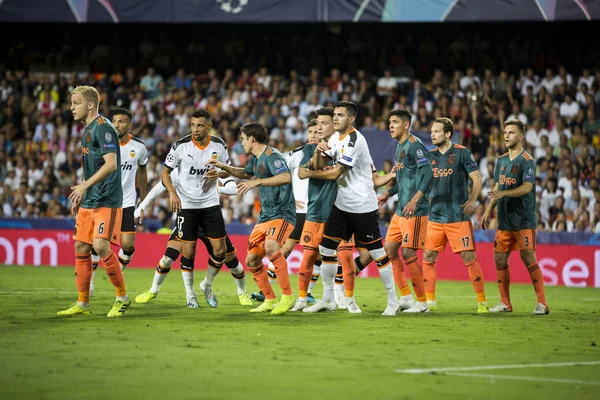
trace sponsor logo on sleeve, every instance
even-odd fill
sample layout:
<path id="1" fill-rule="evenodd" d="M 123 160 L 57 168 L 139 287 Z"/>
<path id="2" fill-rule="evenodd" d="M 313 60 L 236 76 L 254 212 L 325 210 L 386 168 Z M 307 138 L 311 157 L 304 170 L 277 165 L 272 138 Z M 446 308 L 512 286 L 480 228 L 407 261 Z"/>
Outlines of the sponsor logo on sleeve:
<path id="1" fill-rule="evenodd" d="M 424 157 L 425 158 L 421 158 L 417 159 L 417 164 L 420 165 L 428 164 L 429 160 L 428 158 Z"/>
<path id="2" fill-rule="evenodd" d="M 108 148 L 115 148 L 115 144 L 103 144 L 103 148 L 107 149 Z"/>
<path id="3" fill-rule="evenodd" d="M 353 160 L 352 158 L 345 155 L 343 155 L 342 158 L 342 160 L 349 162 L 352 162 Z"/>
<path id="4" fill-rule="evenodd" d="M 169 153 L 166 158 L 166 162 L 169 163 L 173 163 L 175 160 L 174 155 L 171 153 Z"/>
<path id="5" fill-rule="evenodd" d="M 424 152 L 420 149 L 419 148 L 416 152 L 417 158 L 423 158 L 424 156 Z"/>
<path id="6" fill-rule="evenodd" d="M 275 168 L 279 168 L 281 167 L 283 163 L 282 160 L 278 159 L 277 158 L 274 162 L 274 164 Z"/>
<path id="7" fill-rule="evenodd" d="M 534 174 L 533 168 L 529 168 L 529 170 L 528 170 L 526 175 L 526 179 L 533 179 L 531 180 L 535 179 Z"/>
<path id="8" fill-rule="evenodd" d="M 106 132 L 104 136 L 105 141 L 108 142 L 112 142 L 113 138 L 110 132 Z"/>

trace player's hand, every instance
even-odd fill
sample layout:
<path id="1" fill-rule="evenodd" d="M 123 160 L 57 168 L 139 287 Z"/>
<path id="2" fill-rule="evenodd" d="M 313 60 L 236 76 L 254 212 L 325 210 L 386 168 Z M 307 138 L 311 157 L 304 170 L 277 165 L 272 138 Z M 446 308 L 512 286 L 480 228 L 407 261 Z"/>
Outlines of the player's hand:
<path id="1" fill-rule="evenodd" d="M 391 171 L 390 172 L 391 174 L 395 174 L 397 170 L 397 168 L 395 164 L 394 165 Z"/>
<path id="2" fill-rule="evenodd" d="M 220 171 L 215 168 L 211 168 L 205 175 L 206 179 L 209 180 L 213 181 L 218 179 L 219 177 Z"/>
<path id="3" fill-rule="evenodd" d="M 489 220 L 490 216 L 488 212 L 485 212 L 481 220 L 481 228 L 484 230 L 488 228 L 489 226 Z"/>
<path id="4" fill-rule="evenodd" d="M 406 218 L 409 219 L 414 216 L 415 210 L 416 212 L 416 207 L 417 203 L 411 200 L 410 202 L 405 205 L 402 211 L 402 215 Z"/>
<path id="5" fill-rule="evenodd" d="M 244 195 L 250 190 L 258 186 L 259 184 L 258 179 L 253 180 L 246 181 L 244 182 L 237 183 L 238 195 Z"/>
<path id="6" fill-rule="evenodd" d="M 378 205 L 379 207 L 383 207 L 388 200 L 390 196 L 389 192 L 387 190 L 378 197 Z"/>
<path id="7" fill-rule="evenodd" d="M 78 211 L 81 203 L 79 202 L 72 201 L 71 208 L 71 212 L 73 216 L 77 216 Z"/>
<path id="8" fill-rule="evenodd" d="M 330 150 L 330 148 L 327 142 L 323 141 L 319 142 L 315 150 L 317 152 L 322 156 L 324 156 L 324 153 L 329 150 Z"/>
<path id="9" fill-rule="evenodd" d="M 310 170 L 306 168 L 298 168 L 298 172 L 297 173 L 299 178 L 301 179 L 305 179 L 309 178 L 309 176 Z"/>
<path id="10" fill-rule="evenodd" d="M 213 165 L 215 167 L 220 168 L 224 167 L 224 164 L 223 164 L 217 160 L 212 159 L 208 161 L 207 161 L 205 165 L 206 166 Z"/>
<path id="11" fill-rule="evenodd" d="M 80 205 L 83 198 L 88 189 L 87 185 L 83 181 L 82 183 L 73 187 L 71 187 L 72 191 L 68 198 L 72 201 L 72 203 L 77 205 L 78 206 Z"/>
<path id="12" fill-rule="evenodd" d="M 134 220 L 135 220 L 140 224 L 142 223 L 144 216 L 144 209 L 139 208 L 134 211 Z M 137 211 L 137 216 L 136 214 Z M 138 211 L 139 209 L 139 213 Z"/>
<path id="13" fill-rule="evenodd" d="M 305 209 L 306 207 L 306 203 L 302 201 L 296 200 L 296 208 L 301 209 Z"/>
<path id="14" fill-rule="evenodd" d="M 177 194 L 175 193 L 170 193 L 169 200 L 170 206 L 172 211 L 175 212 L 179 212 L 181 209 L 181 201 Z"/>
<path id="15" fill-rule="evenodd" d="M 463 213 L 465 216 L 469 216 L 473 214 L 475 210 L 476 206 L 476 201 L 466 201 L 465 203 L 461 205 L 461 208 L 463 208 Z"/>
<path id="16" fill-rule="evenodd" d="M 492 200 L 496 200 L 496 201 L 504 197 L 503 193 L 500 191 L 490 190 L 489 192 L 489 196 Z"/>

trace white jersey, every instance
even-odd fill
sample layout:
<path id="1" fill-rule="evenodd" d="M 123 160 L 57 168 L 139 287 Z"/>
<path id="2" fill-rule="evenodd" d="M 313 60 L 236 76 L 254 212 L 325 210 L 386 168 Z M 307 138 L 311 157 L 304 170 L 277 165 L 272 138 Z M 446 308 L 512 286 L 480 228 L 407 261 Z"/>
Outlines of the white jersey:
<path id="1" fill-rule="evenodd" d="M 378 209 L 377 195 L 374 189 L 372 160 L 370 154 L 367 143 L 363 135 L 358 130 L 353 130 L 344 135 L 340 135 L 338 131 L 332 135 L 328 142 L 330 149 L 325 153 L 337 163 L 341 164 L 349 168 L 337 181 L 338 185 L 338 192 L 334 205 L 341 210 L 352 213 L 368 213 Z"/>
<path id="2" fill-rule="evenodd" d="M 143 141 L 132 135 L 130 135 L 128 140 L 125 144 L 120 144 L 121 162 L 121 178 L 123 193 L 123 208 L 134 207 L 136 204 L 137 193 L 136 195 L 136 177 L 138 166 L 145 166 L 148 162 L 148 157 L 147 150 Z"/>
<path id="3" fill-rule="evenodd" d="M 224 164 L 230 164 L 227 148 L 223 140 L 215 137 L 211 137 L 207 145 L 202 147 L 192 139 L 192 135 L 188 135 L 175 143 L 168 154 L 165 161 L 165 166 L 172 170 L 178 169 L 179 180 L 179 184 L 176 190 L 182 205 L 182 209 L 198 209 L 207 208 L 219 205 L 219 195 L 217 189 L 217 185 L 215 180 L 206 179 L 205 174 L 215 166 L 205 166 L 209 160 L 217 160 Z"/>
<path id="4" fill-rule="evenodd" d="M 308 194 L 308 186 L 309 180 L 307 179 L 302 180 L 298 176 L 298 169 L 303 157 L 303 146 L 302 146 L 291 151 L 284 157 L 290 171 L 294 196 L 296 203 L 296 214 L 307 214 Z M 301 201 L 301 204 L 297 203 Z"/>

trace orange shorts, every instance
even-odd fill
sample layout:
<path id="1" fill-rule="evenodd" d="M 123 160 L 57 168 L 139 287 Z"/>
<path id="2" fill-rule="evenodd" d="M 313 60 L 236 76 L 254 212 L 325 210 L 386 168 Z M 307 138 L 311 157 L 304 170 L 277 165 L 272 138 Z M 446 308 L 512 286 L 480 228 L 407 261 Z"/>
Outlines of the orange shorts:
<path id="1" fill-rule="evenodd" d="M 265 252 L 264 245 L 266 240 L 269 239 L 276 240 L 281 247 L 288 238 L 295 226 L 283 219 L 277 219 L 270 221 L 256 224 L 250 235 L 249 240 L 248 252 L 261 258 L 265 256 Z"/>
<path id="2" fill-rule="evenodd" d="M 428 216 L 417 216 L 409 218 L 401 217 L 396 214 L 394 214 L 387 231 L 385 242 L 390 241 L 400 243 L 402 248 L 425 249 L 425 241 L 427 232 Z"/>
<path id="3" fill-rule="evenodd" d="M 76 220 L 73 237 L 72 238 L 77 241 L 89 244 L 93 244 L 93 238 L 100 238 L 105 239 L 118 246 L 120 242 L 122 215 L 122 208 L 110 208 L 104 207 L 95 209 L 80 208 L 77 215 Z"/>
<path id="4" fill-rule="evenodd" d="M 525 229 L 518 231 L 505 231 L 497 230 L 494 243 L 494 252 L 509 253 L 514 250 L 535 250 L 536 244 L 536 229 Z"/>
<path id="5" fill-rule="evenodd" d="M 304 224 L 302 235 L 300 243 L 304 248 L 308 248 L 313 249 L 318 251 L 321 242 L 323 237 L 323 233 L 325 228 L 325 223 L 309 221 L 305 221 Z"/>
<path id="6" fill-rule="evenodd" d="M 474 251 L 475 247 L 473 229 L 471 221 L 466 221 L 450 223 L 440 223 L 429 221 L 427 225 L 427 231 L 425 249 L 433 250 L 439 253 L 444 251 L 448 242 L 450 242 L 453 253 L 460 253 L 464 251 Z"/>

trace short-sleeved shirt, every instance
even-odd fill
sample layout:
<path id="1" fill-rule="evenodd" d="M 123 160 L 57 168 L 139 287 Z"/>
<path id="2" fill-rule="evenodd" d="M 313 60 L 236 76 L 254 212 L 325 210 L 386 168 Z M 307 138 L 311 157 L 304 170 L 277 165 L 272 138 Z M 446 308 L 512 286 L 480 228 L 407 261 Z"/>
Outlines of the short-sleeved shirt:
<path id="1" fill-rule="evenodd" d="M 328 142 L 330 149 L 325 153 L 335 162 L 343 165 L 349 169 L 337 181 L 338 187 L 337 196 L 335 202 L 336 207 L 343 211 L 351 213 L 368 213 L 377 210 L 378 204 L 372 176 L 372 161 L 366 140 L 362 134 L 356 130 L 352 130 L 344 134 L 337 132 L 334 133 Z"/>
<path id="2" fill-rule="evenodd" d="M 510 160 L 508 153 L 499 157 L 496 164 L 494 176 L 495 182 L 499 184 L 498 191 L 511 190 L 517 188 L 527 181 L 533 184 L 532 188 L 530 192 L 520 197 L 504 197 L 498 200 L 497 206 L 498 212 L 498 229 L 505 231 L 518 231 L 526 229 L 535 229 L 537 225 L 535 185 L 536 166 L 533 158 L 530 154 L 523 150 L 515 159 Z"/>
<path id="3" fill-rule="evenodd" d="M 303 156 L 303 148 L 306 146 L 301 146 L 289 152 L 285 157 L 286 162 L 290 170 L 293 190 L 295 200 L 303 203 L 303 206 L 296 205 L 296 213 L 304 214 L 307 213 L 308 191 L 308 187 L 309 183 L 307 178 L 303 180 L 298 177 L 298 169 L 301 164 Z"/>
<path id="4" fill-rule="evenodd" d="M 129 135 L 127 142 L 120 144 L 121 166 L 121 179 L 123 191 L 123 208 L 134 207 L 136 203 L 137 196 L 136 191 L 136 177 L 138 166 L 145 166 L 148 162 L 147 150 L 143 141 L 133 135 Z"/>
<path id="5" fill-rule="evenodd" d="M 296 206 L 291 183 L 278 186 L 259 186 L 258 188 L 260 197 L 261 207 L 258 223 L 261 223 L 278 219 L 283 219 L 294 225 L 296 220 L 295 215 Z M 289 173 L 289 169 L 282 154 L 277 150 L 268 145 L 263 152 L 258 158 L 252 154 L 244 170 L 245 174 L 262 179 L 268 178 L 285 173 Z"/>
<path id="6" fill-rule="evenodd" d="M 443 155 L 438 148 L 434 149 L 429 152 L 430 159 L 433 175 L 433 182 L 430 194 L 431 202 L 431 207 L 429 216 L 429 220 L 438 223 L 451 223 L 471 220 L 469 216 L 465 216 L 462 206 L 469 198 L 469 173 L 479 170 L 473 155 L 468 149 L 460 145 L 453 144 Z"/>
<path id="7" fill-rule="evenodd" d="M 424 178 L 424 172 L 430 169 L 430 160 L 427 150 L 419 138 L 409 133 L 408 138 L 401 143 L 397 143 L 396 156 L 396 185 L 398 196 L 398 204 L 396 214 L 401 215 L 403 209 L 411 200 L 417 192 L 420 184 Z M 415 212 L 414 216 L 428 216 L 430 207 L 428 193 L 424 193 L 424 195 L 418 203 Z"/>
<path id="8" fill-rule="evenodd" d="M 308 178 L 308 207 L 306 219 L 307 221 L 323 223 L 327 222 L 329 216 L 337 195 L 337 182 L 333 180 L 325 180 Z M 307 163 L 313 156 L 316 144 L 308 144 L 303 147 L 303 158 L 300 165 Z M 328 160 L 327 164 L 325 168 L 333 168 L 335 164 L 332 160 Z"/>
<path id="9" fill-rule="evenodd" d="M 83 175 L 85 180 L 90 179 L 105 163 L 103 156 L 110 153 L 115 153 L 117 158 L 117 170 L 109 174 L 106 179 L 89 188 L 83 198 L 81 205 L 82 208 L 92 209 L 105 207 L 110 208 L 121 208 L 123 203 L 123 194 L 121 180 L 121 163 L 118 136 L 114 127 L 110 121 L 101 115 L 100 115 L 84 129 L 81 143 Z"/>
<path id="10" fill-rule="evenodd" d="M 180 183 L 176 190 L 182 205 L 182 209 L 200 209 L 212 207 L 219 205 L 219 196 L 216 180 L 206 179 L 206 172 L 215 167 L 205 164 L 210 160 L 217 160 L 222 163 L 229 165 L 230 161 L 225 143 L 222 139 L 212 136 L 206 145 L 202 146 L 193 139 L 191 134 L 175 142 L 167 156 L 164 165 L 171 170 L 178 169 Z"/>

